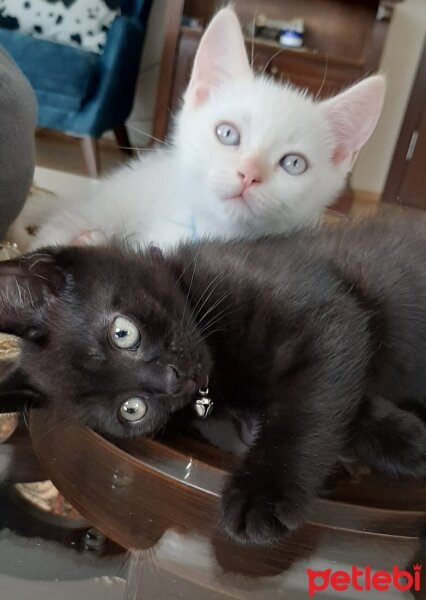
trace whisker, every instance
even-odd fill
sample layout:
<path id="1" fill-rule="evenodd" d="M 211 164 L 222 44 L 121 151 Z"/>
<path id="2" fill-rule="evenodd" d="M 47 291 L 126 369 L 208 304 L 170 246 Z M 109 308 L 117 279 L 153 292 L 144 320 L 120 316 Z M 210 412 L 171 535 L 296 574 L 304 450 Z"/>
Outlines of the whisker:
<path id="1" fill-rule="evenodd" d="M 216 284 L 204 300 L 201 305 L 198 309 L 196 313 L 195 312 L 201 300 L 202 300 L 206 293 L 214 282 L 216 282 L 220 275 L 217 275 L 210 283 L 205 289 L 203 293 L 197 303 L 194 307 L 193 310 L 193 315 L 195 320 L 196 320 L 201 311 L 217 288 L 220 285 L 220 281 Z"/>
<path id="2" fill-rule="evenodd" d="M 183 325 L 184 319 L 186 312 L 187 307 L 189 298 L 193 283 L 196 269 L 198 262 L 199 255 L 201 247 L 199 243 L 197 250 L 197 254 L 196 254 L 194 262 L 194 266 L 191 278 L 189 287 L 187 293 L 182 317 L 181 322 L 181 326 Z"/>
<path id="3" fill-rule="evenodd" d="M 203 341 L 206 341 L 209 337 L 215 333 L 226 331 L 226 329 L 224 328 L 218 328 L 208 331 L 206 335 L 202 335 L 200 336 Z"/>
<path id="4" fill-rule="evenodd" d="M 59 419 L 52 427 L 45 432 L 39 437 L 37 439 L 38 442 L 43 440 L 54 431 L 61 426 L 62 423 Z"/>
<path id="5" fill-rule="evenodd" d="M 28 415 L 28 405 L 26 404 L 25 403 L 23 409 L 22 413 L 23 421 L 25 425 L 28 430 L 30 429 Z"/>
<path id="6" fill-rule="evenodd" d="M 197 334 L 203 336 L 207 331 L 221 322 L 232 314 L 232 311 L 228 311 L 230 312 L 224 310 L 224 311 L 219 314 L 218 316 L 213 318 L 200 329 L 198 330 Z"/>
<path id="7" fill-rule="evenodd" d="M 328 54 L 326 54 L 325 59 L 325 69 L 323 79 L 320 87 L 317 93 L 314 98 L 314 101 L 316 101 L 320 95 L 325 84 L 328 70 Z"/>
<path id="8" fill-rule="evenodd" d="M 258 12 L 258 8 L 256 7 L 253 17 L 252 23 L 251 40 L 251 52 L 250 65 L 253 70 L 254 60 L 254 44 L 255 34 L 256 20 Z"/>
<path id="9" fill-rule="evenodd" d="M 231 305 L 224 308 L 218 313 L 215 315 L 213 315 L 211 319 L 206 323 L 198 331 L 199 334 L 203 334 L 207 329 L 218 323 L 218 322 L 231 314 L 235 313 L 237 309 L 231 310 L 230 311 Z"/>
<path id="10" fill-rule="evenodd" d="M 181 280 L 183 276 L 188 269 L 193 263 L 195 259 L 195 257 L 192 257 L 190 261 L 188 263 L 184 268 L 175 283 L 175 286 L 177 286 Z"/>
<path id="11" fill-rule="evenodd" d="M 155 137 L 148 133 L 132 125 L 127 124 L 127 126 L 137 132 L 165 146 L 170 146 L 170 144 L 169 144 L 163 140 L 160 139 Z"/>
<path id="12" fill-rule="evenodd" d="M 227 308 L 222 310 L 218 315 L 214 315 L 208 322 L 203 325 L 203 327 L 198 329 L 198 334 L 201 335 L 211 327 L 215 325 L 220 321 L 224 319 L 228 315 L 227 310 L 228 312 L 229 308 L 228 306 Z"/>
<path id="13" fill-rule="evenodd" d="M 281 49 L 274 53 L 269 59 L 266 63 L 262 71 L 262 75 L 264 75 L 266 71 L 266 70 L 272 61 L 279 55 L 287 49 L 285 48 L 281 48 Z"/>
<path id="14" fill-rule="evenodd" d="M 121 150 L 130 150 L 138 152 L 145 151 L 155 152 L 158 150 L 155 148 L 150 147 L 132 146 L 116 146 Z"/>
<path id="15" fill-rule="evenodd" d="M 202 317 L 198 322 L 199 327 L 206 317 L 226 299 L 232 294 L 232 291 L 229 291 L 221 297 L 217 299 L 215 303 L 206 311 Z"/>

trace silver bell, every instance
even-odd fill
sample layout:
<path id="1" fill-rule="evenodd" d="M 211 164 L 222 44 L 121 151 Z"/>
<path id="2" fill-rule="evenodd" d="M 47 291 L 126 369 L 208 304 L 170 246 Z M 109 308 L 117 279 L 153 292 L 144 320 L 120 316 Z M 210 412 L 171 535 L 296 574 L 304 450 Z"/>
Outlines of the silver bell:
<path id="1" fill-rule="evenodd" d="M 198 391 L 198 398 L 195 400 L 194 407 L 197 416 L 203 419 L 207 418 L 211 413 L 213 409 L 214 405 L 214 401 L 209 397 L 209 389 L 207 384 L 206 386 Z"/>
<path id="2" fill-rule="evenodd" d="M 195 409 L 197 416 L 203 419 L 207 418 L 212 412 L 214 406 L 214 402 L 209 398 L 201 398 L 196 400 L 195 405 Z"/>

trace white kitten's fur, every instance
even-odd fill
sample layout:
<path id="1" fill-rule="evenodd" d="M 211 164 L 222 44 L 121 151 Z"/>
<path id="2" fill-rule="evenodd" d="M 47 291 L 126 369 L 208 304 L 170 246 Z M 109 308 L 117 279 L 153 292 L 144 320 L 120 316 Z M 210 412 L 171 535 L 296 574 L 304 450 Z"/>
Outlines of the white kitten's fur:
<path id="1" fill-rule="evenodd" d="M 342 189 L 356 154 L 372 133 L 380 113 L 384 92 L 384 79 L 380 76 L 369 77 L 332 99 L 316 102 L 308 95 L 290 86 L 282 85 L 264 77 L 255 77 L 250 69 L 239 24 L 234 12 L 227 7 L 218 13 L 203 36 L 196 58 L 191 81 L 185 95 L 182 110 L 178 116 L 171 146 L 134 161 L 105 180 L 98 194 L 90 200 L 73 201 L 71 208 L 58 211 L 40 230 L 33 248 L 56 243 L 94 243 L 114 236 L 125 237 L 132 242 L 155 242 L 160 245 L 172 244 L 186 237 L 215 236 L 257 236 L 269 233 L 284 232 L 314 223 Z M 308 168 L 302 175 L 290 175 L 280 165 L 280 160 L 287 154 L 300 154 L 307 160 Z M 240 131 L 241 140 L 238 146 L 222 145 L 216 135 L 216 127 L 221 123 L 230 123 Z M 253 182 L 245 189 L 243 197 L 231 198 L 241 193 L 244 179 Z"/>

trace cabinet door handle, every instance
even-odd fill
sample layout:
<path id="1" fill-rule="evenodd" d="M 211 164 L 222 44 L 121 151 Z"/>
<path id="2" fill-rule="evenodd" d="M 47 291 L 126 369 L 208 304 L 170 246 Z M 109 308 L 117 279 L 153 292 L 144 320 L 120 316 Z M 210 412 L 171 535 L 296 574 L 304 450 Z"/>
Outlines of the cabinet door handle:
<path id="1" fill-rule="evenodd" d="M 409 145 L 406 156 L 406 160 L 407 162 L 411 161 L 414 154 L 419 135 L 419 131 L 415 130 L 416 131 L 413 131 Z"/>

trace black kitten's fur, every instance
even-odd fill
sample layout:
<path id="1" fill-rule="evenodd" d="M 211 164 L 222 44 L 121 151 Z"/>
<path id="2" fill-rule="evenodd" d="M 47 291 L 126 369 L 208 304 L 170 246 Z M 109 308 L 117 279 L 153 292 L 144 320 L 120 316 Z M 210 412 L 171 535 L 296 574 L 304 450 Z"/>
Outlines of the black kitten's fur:
<path id="1" fill-rule="evenodd" d="M 59 248 L 0 264 L 0 329 L 23 337 L 22 369 L 50 403 L 60 409 L 65 417 L 76 419 L 112 436 L 147 435 L 164 426 L 173 413 L 180 414 L 209 376 L 211 394 L 217 406 L 249 411 L 260 421 L 256 440 L 223 489 L 222 520 L 227 532 L 242 540 L 264 543 L 298 526 L 339 456 L 348 446 L 371 464 L 392 474 L 425 475 L 426 431 L 421 418 L 404 406 L 408 402 L 423 408 L 426 385 L 426 225 L 407 216 L 380 221 L 255 242 L 209 242 L 181 247 L 168 258 L 154 251 L 139 255 L 115 248 Z M 110 343 L 107 330 L 116 314 L 130 318 L 141 330 L 141 345 L 135 350 L 119 350 Z M 132 426 L 121 422 L 116 415 L 123 401 L 134 395 L 144 397 L 149 408 L 145 420 Z"/>

